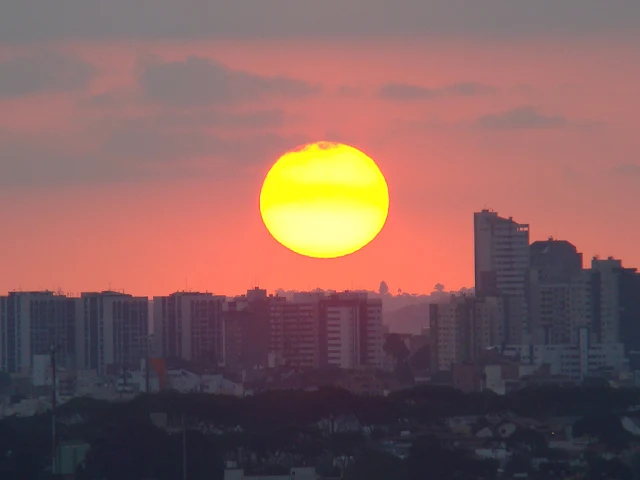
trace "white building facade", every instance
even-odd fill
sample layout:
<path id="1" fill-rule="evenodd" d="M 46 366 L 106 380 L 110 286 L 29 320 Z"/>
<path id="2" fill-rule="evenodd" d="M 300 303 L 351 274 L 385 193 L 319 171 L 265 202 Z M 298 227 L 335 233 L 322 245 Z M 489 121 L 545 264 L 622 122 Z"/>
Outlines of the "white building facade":
<path id="1" fill-rule="evenodd" d="M 578 334 L 578 344 L 536 345 L 509 345 L 504 348 L 503 355 L 515 358 L 525 365 L 531 365 L 540 366 L 549 364 L 552 375 L 562 375 L 576 381 L 582 381 L 590 376 L 596 376 L 607 371 L 620 373 L 625 370 L 627 363 L 624 353 L 624 347 L 622 343 L 611 343 L 607 344 L 590 342 L 588 329 L 582 328 Z"/>

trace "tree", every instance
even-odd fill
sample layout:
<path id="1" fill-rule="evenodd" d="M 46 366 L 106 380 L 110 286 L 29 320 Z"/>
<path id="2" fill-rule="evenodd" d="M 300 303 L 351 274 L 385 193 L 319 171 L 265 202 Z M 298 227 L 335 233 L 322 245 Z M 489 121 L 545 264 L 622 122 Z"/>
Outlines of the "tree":
<path id="1" fill-rule="evenodd" d="M 347 467 L 344 473 L 344 480 L 387 480 L 392 479 L 399 480 L 403 478 L 404 470 L 403 462 L 398 458 L 388 453 L 370 450 L 366 450 L 355 457 L 355 462 Z"/>
<path id="2" fill-rule="evenodd" d="M 405 343 L 400 337 L 397 333 L 392 333 L 387 336 L 383 348 L 385 352 L 393 357 L 395 361 L 396 369 L 401 365 L 409 358 L 410 352 Z"/>
<path id="3" fill-rule="evenodd" d="M 622 480 L 632 480 L 636 477 L 633 469 L 629 466 L 625 464 L 618 459 L 607 460 L 599 457 L 595 457 L 589 461 L 588 480 L 607 480 L 611 479 Z"/>
<path id="4" fill-rule="evenodd" d="M 486 480 L 495 479 L 497 472 L 497 464 L 492 461 L 475 459 L 463 451 L 443 446 L 435 437 L 422 437 L 415 440 L 407 462 L 407 480 L 422 480 L 427 479 L 450 480 L 461 478 L 472 480 Z"/>
<path id="5" fill-rule="evenodd" d="M 0 371 L 0 394 L 5 393 L 9 391 L 12 384 L 12 380 L 10 374 L 5 371 Z"/>
<path id="6" fill-rule="evenodd" d="M 585 436 L 597 438 L 608 445 L 620 450 L 625 448 L 628 441 L 631 435 L 622 425 L 620 418 L 616 414 L 605 412 L 595 412 L 586 415 L 576 421 L 573 427 L 573 436 L 578 437 Z"/>
<path id="7" fill-rule="evenodd" d="M 5 421 L 0 421 L 0 478 L 9 480 L 18 479 L 35 479 L 44 468 L 46 461 L 45 457 L 39 454 L 37 446 L 33 444 L 33 439 L 20 434 Z"/>
<path id="8" fill-rule="evenodd" d="M 380 295 L 388 295 L 389 293 L 389 289 L 388 285 L 385 281 L 381 281 L 380 283 L 379 290 Z"/>
<path id="9" fill-rule="evenodd" d="M 431 363 L 431 350 L 429 345 L 423 345 L 413 354 L 412 354 L 409 362 L 412 369 L 417 371 L 420 370 L 429 371 Z"/>
<path id="10" fill-rule="evenodd" d="M 518 451 L 527 452 L 536 455 L 544 455 L 548 445 L 544 434 L 533 429 L 529 428 L 518 428 L 514 433 L 507 438 L 507 444 L 512 448 Z"/>
<path id="11" fill-rule="evenodd" d="M 512 475 L 525 473 L 530 475 L 533 471 L 532 460 L 531 456 L 521 452 L 517 452 L 509 459 L 505 470 L 507 474 Z"/>

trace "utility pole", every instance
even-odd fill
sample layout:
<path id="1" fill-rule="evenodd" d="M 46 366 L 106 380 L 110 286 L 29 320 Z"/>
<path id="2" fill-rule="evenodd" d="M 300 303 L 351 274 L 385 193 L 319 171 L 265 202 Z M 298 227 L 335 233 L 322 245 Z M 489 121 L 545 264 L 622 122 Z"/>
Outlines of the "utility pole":
<path id="1" fill-rule="evenodd" d="M 50 348 L 50 357 L 52 377 L 52 474 L 57 475 L 57 449 L 56 426 L 56 377 L 56 346 L 52 344 Z"/>
<path id="2" fill-rule="evenodd" d="M 145 360 L 145 393 L 150 393 L 150 365 L 149 365 L 151 354 L 150 349 L 151 351 L 153 339 L 153 335 L 149 335 L 147 338 L 146 359 Z"/>
<path id="3" fill-rule="evenodd" d="M 186 430 L 185 415 L 184 412 L 182 416 L 183 438 L 183 443 L 182 447 L 183 451 L 182 460 L 183 460 L 182 464 L 183 470 L 183 480 L 187 480 L 187 451 Z"/>

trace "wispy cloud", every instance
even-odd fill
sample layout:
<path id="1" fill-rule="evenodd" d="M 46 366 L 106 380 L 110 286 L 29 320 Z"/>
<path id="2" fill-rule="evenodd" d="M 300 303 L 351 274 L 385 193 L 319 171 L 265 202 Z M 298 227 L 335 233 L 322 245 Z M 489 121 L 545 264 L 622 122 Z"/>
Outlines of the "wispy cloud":
<path id="1" fill-rule="evenodd" d="M 250 7 L 237 0 L 220 0 L 205 2 L 201 0 L 155 0 L 149 3 L 126 0 L 67 0 L 60 2 L 45 0 L 4 1 L 0 21 L 0 42 L 31 42 L 57 40 L 100 39 L 166 39 L 207 38 L 257 39 L 274 38 L 347 38 L 393 36 L 458 36 L 468 38 L 496 38 L 568 36 L 640 31 L 640 3 L 636 0 L 554 0 L 514 1 L 505 6 L 504 0 L 396 0 L 391 8 L 388 0 L 343 0 L 339 3 L 278 0 L 252 2 Z"/>
<path id="2" fill-rule="evenodd" d="M 534 129 L 540 129 L 561 128 L 570 126 L 571 122 L 565 117 L 561 115 L 551 115 L 542 113 L 535 108 L 530 106 L 524 106 L 502 112 L 484 115 L 480 117 L 475 121 L 475 125 L 480 128 L 494 130 Z"/>
<path id="3" fill-rule="evenodd" d="M 462 82 L 440 87 L 433 88 L 410 84 L 402 83 L 388 83 L 381 86 L 378 91 L 378 95 L 382 98 L 387 100 L 402 101 L 410 101 L 431 99 L 440 97 L 451 96 L 471 96 L 488 94 L 497 92 L 497 88 L 475 82 Z"/>
<path id="4" fill-rule="evenodd" d="M 630 163 L 622 163 L 615 166 L 609 169 L 609 173 L 614 176 L 618 177 L 623 176 L 627 176 L 640 177 L 640 164 Z"/>
<path id="5" fill-rule="evenodd" d="M 44 93 L 57 93 L 81 90 L 87 87 L 94 75 L 95 71 L 92 65 L 72 55 L 59 53 L 51 51 L 41 50 L 25 55 L 14 56 L 0 63 L 0 98 L 12 98 Z"/>
<path id="6" fill-rule="evenodd" d="M 232 70 L 220 63 L 203 57 L 190 57 L 184 61 L 164 62 L 158 59 L 146 60 L 141 66 L 139 81 L 144 97 L 150 101 L 171 106 L 184 107 L 207 105 L 223 105 L 258 100 L 268 97 L 302 98 L 319 93 L 321 88 L 305 81 L 284 76 L 266 77 L 242 71 Z"/>

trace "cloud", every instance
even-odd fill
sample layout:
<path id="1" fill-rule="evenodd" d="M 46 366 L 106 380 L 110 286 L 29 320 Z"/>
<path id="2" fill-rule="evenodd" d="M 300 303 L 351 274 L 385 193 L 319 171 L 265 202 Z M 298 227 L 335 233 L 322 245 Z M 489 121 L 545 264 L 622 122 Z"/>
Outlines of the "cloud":
<path id="1" fill-rule="evenodd" d="M 99 150 L 110 157 L 136 164 L 143 163 L 148 165 L 173 163 L 179 170 L 181 164 L 204 160 L 217 163 L 216 159 L 237 166 L 246 166 L 272 160 L 287 150 L 307 141 L 307 137 L 297 136 L 284 136 L 274 133 L 258 133 L 224 136 L 189 130 L 175 131 L 149 128 L 141 124 L 138 128 L 122 128 L 111 133 Z"/>
<path id="2" fill-rule="evenodd" d="M 275 109 L 259 110 L 251 112 L 237 113 L 215 109 L 196 109 L 198 110 L 181 111 L 167 110 L 154 115 L 126 118 L 118 117 L 113 120 L 113 126 L 125 129 L 131 127 L 135 129 L 142 125 L 151 130 L 163 130 L 170 129 L 187 130 L 196 130 L 215 128 L 227 129 L 232 128 L 253 129 L 257 128 L 264 129 L 279 128 L 285 124 L 286 118 L 283 109 Z"/>
<path id="3" fill-rule="evenodd" d="M 186 163 L 194 160 L 209 159 L 216 159 L 235 164 L 248 165 L 270 160 L 279 154 L 308 139 L 298 136 L 283 136 L 277 133 L 277 129 L 285 123 L 285 113 L 280 110 L 260 110 L 253 112 L 238 113 L 207 109 L 184 112 L 168 111 L 142 117 L 114 118 L 96 125 L 96 129 L 109 132 L 99 150 L 107 156 L 135 163 L 153 164 L 162 163 Z"/>
<path id="4" fill-rule="evenodd" d="M 335 89 L 334 93 L 339 97 L 347 99 L 352 98 L 356 98 L 361 96 L 363 92 L 361 88 L 356 86 L 350 85 L 342 85 Z"/>
<path id="5" fill-rule="evenodd" d="M 463 82 L 459 83 L 456 83 L 444 88 L 444 93 L 455 95 L 464 96 L 471 96 L 495 93 L 499 90 L 497 88 L 479 83 L 473 82 Z"/>
<path id="6" fill-rule="evenodd" d="M 640 176 L 640 164 L 625 163 L 621 164 L 615 166 L 610 169 L 610 173 L 615 176 Z"/>
<path id="7" fill-rule="evenodd" d="M 245 113 L 237 113 L 201 110 L 190 112 L 163 112 L 159 114 L 131 118 L 112 116 L 87 124 L 84 131 L 63 136 L 51 135 L 18 135 L 0 131 L 0 186 L 12 188 L 32 186 L 57 186 L 83 183 L 141 181 L 162 177 L 177 178 L 226 177 L 246 173 L 257 167 L 271 163 L 282 153 L 310 139 L 301 135 L 280 135 L 276 129 L 286 120 L 282 111 L 268 110 Z M 77 136 L 82 136 L 84 145 L 79 144 Z"/>
<path id="8" fill-rule="evenodd" d="M 429 99 L 437 96 L 437 90 L 424 87 L 407 84 L 393 83 L 389 83 L 380 87 L 379 92 L 379 96 L 384 99 L 393 100 L 406 100 Z"/>
<path id="9" fill-rule="evenodd" d="M 221 105 L 258 100 L 268 97 L 281 97 L 300 98 L 318 93 L 320 88 L 301 80 L 281 76 L 275 77 L 265 77 L 245 72 L 232 70 L 217 62 L 201 57 L 190 57 L 183 62 L 162 62 L 155 59 L 144 63 L 138 79 L 146 99 L 166 105 L 189 107 L 204 105 Z"/>
<path id="10" fill-rule="evenodd" d="M 145 39 L 223 38 L 242 39 L 295 38 L 340 38 L 426 35 L 430 36 L 493 37 L 568 36 L 632 32 L 640 32 L 640 3 L 636 0 L 514 0 L 507 3 L 501 0 L 397 0 L 391 3 L 387 0 L 330 0 L 322 2 L 282 0 L 247 2 L 235 0 L 137 0 L 58 0 L 23 0 L 4 2 L 0 19 L 0 42 L 26 42 L 60 40 L 132 38 Z"/>
<path id="11" fill-rule="evenodd" d="M 96 152 L 71 147 L 74 143 L 73 139 L 63 138 L 55 138 L 51 135 L 18 135 L 0 131 L 0 186 L 4 188 L 20 188 L 34 186 L 65 185 L 81 183 L 87 180 L 98 181 L 109 181 L 121 178 L 124 175 L 131 175 L 131 171 L 117 168 L 112 164 L 100 161 Z"/>
<path id="12" fill-rule="evenodd" d="M 529 106 L 525 106 L 516 108 L 503 112 L 482 116 L 475 121 L 475 126 L 485 129 L 496 130 L 539 129 L 560 128 L 572 125 L 566 117 L 558 115 L 548 115 L 541 113 L 533 107 Z"/>
<path id="13" fill-rule="evenodd" d="M 42 93 L 58 93 L 81 90 L 88 86 L 95 72 L 91 65 L 76 57 L 49 51 L 39 51 L 26 55 L 16 56 L 0 62 L 0 98 L 13 98 Z"/>
<path id="14" fill-rule="evenodd" d="M 446 86 L 435 88 L 431 88 L 409 84 L 399 83 L 388 83 L 381 86 L 378 91 L 380 97 L 387 100 L 402 101 L 413 101 L 417 100 L 430 99 L 447 96 L 472 96 L 493 93 L 497 91 L 496 88 L 478 83 L 472 82 L 462 82 Z"/>

